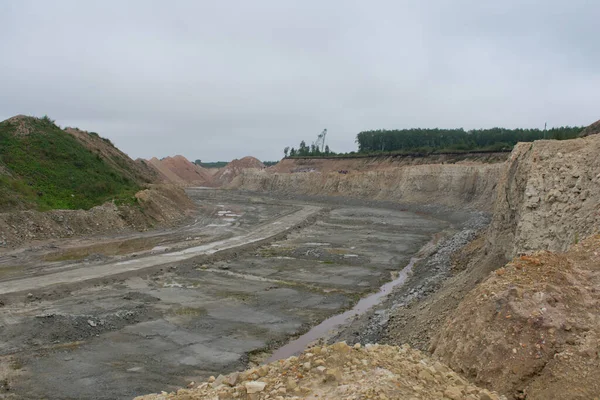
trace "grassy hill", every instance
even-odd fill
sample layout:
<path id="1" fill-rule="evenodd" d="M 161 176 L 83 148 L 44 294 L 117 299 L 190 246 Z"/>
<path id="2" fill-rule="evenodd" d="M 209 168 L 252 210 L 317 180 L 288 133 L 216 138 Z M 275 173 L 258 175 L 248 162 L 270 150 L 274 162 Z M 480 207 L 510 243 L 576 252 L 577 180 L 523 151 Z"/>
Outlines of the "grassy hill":
<path id="1" fill-rule="evenodd" d="M 135 202 L 134 195 L 142 183 L 152 181 L 153 175 L 151 168 L 135 162 L 117 149 L 106 139 L 101 138 L 96 134 L 69 128 L 62 130 L 46 117 L 40 119 L 26 116 L 16 116 L 0 123 L 0 211 L 8 211 L 16 209 L 33 208 L 40 210 L 59 209 L 87 209 L 112 199 L 121 202 Z"/>

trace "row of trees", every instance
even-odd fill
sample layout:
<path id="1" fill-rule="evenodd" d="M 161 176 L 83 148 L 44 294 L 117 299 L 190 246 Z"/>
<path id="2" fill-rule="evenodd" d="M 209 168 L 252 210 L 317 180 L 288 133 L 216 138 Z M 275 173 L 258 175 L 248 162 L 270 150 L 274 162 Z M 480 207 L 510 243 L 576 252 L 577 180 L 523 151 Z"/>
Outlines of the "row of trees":
<path id="1" fill-rule="evenodd" d="M 409 152 L 496 150 L 510 149 L 518 142 L 529 142 L 540 139 L 556 139 L 561 140 L 575 138 L 585 128 L 566 126 L 547 130 L 533 129 L 508 129 L 502 128 L 482 129 L 465 131 L 464 129 L 414 129 L 392 130 L 376 130 L 360 132 L 355 139 L 360 153 L 400 151 Z"/>
<path id="2" fill-rule="evenodd" d="M 300 157 L 309 156 L 325 156 L 334 155 L 335 153 L 330 151 L 328 144 L 324 148 L 322 152 L 318 145 L 317 147 L 314 143 L 309 146 L 308 147 L 303 139 L 297 149 L 293 147 L 291 149 L 289 146 L 284 148 L 284 153 L 285 157 L 294 157 L 296 156 Z"/>

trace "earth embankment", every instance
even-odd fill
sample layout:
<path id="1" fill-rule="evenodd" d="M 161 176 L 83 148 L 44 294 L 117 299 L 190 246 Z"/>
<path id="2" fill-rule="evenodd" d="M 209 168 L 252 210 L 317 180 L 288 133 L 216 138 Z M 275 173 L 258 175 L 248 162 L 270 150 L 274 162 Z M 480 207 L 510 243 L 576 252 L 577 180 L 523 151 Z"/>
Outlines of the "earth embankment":
<path id="1" fill-rule="evenodd" d="M 96 235 L 104 233 L 115 233 L 131 230 L 143 231 L 162 225 L 168 225 L 180 222 L 192 213 L 196 207 L 181 188 L 165 185 L 152 185 L 148 188 L 135 193 L 135 203 L 118 205 L 111 201 L 88 210 L 54 210 L 43 212 L 32 210 L 0 213 L 0 249 L 4 248 L 9 249 L 29 242 L 57 238 L 68 238 L 84 235 Z"/>
<path id="2" fill-rule="evenodd" d="M 245 170 L 228 187 L 254 191 L 266 191 L 285 194 L 326 195 L 390 201 L 411 204 L 433 204 L 490 211 L 497 183 L 505 163 L 470 163 L 468 164 L 433 164 L 374 169 L 365 171 L 343 170 L 332 172 L 320 172 L 309 170 L 301 172 L 282 173 L 268 171 Z"/>

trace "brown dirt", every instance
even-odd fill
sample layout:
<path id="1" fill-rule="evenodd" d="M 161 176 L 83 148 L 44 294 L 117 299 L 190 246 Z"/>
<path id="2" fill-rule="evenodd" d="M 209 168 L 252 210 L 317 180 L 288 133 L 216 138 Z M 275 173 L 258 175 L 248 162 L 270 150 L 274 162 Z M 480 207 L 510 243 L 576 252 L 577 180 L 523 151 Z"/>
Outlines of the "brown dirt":
<path id="1" fill-rule="evenodd" d="M 596 235 L 572 247 L 568 252 L 557 254 L 543 251 L 519 257 L 496 271 L 484 282 L 468 294 L 446 322 L 433 343 L 434 353 L 455 370 L 463 373 L 477 384 L 518 398 L 537 399 L 596 399 L 600 391 L 600 320 L 597 313 L 600 295 L 597 289 L 600 285 L 600 235 Z"/>
<path id="2" fill-rule="evenodd" d="M 586 128 L 580 133 L 580 137 L 583 137 L 600 133 L 600 120 L 590 125 Z"/>
<path id="3" fill-rule="evenodd" d="M 172 157 L 167 157 L 160 160 L 156 158 L 153 158 L 147 162 L 154 167 L 160 174 L 165 182 L 176 184 L 203 186 L 213 186 L 212 182 L 213 178 L 211 173 L 206 169 L 191 162 L 181 155 L 179 155 Z"/>
<path id="4" fill-rule="evenodd" d="M 491 400 L 501 399 L 498 395 L 470 384 L 446 366 L 407 346 L 400 347 L 373 345 L 350 347 L 341 342 L 330 346 L 310 348 L 298 357 L 293 357 L 250 369 L 240 373 L 235 373 L 210 379 L 193 389 L 182 389 L 174 393 L 165 393 L 137 397 L 136 400 L 153 400 L 234 399 L 380 399 Z"/>
<path id="5" fill-rule="evenodd" d="M 220 169 L 214 174 L 213 179 L 215 185 L 220 186 L 230 183 L 232 180 L 241 174 L 243 170 L 250 169 L 257 169 L 261 170 L 265 168 L 264 164 L 256 158 L 252 157 L 245 157 L 239 160 L 237 159 L 233 160 L 224 167 Z"/>

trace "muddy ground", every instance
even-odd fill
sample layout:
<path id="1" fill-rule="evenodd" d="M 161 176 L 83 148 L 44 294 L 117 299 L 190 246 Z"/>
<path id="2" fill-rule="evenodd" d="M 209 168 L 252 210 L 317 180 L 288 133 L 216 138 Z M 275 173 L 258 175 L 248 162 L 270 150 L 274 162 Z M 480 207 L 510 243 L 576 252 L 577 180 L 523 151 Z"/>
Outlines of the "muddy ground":
<path id="1" fill-rule="evenodd" d="M 329 317 L 349 308 L 360 298 L 374 291 L 395 276 L 424 245 L 444 232 L 448 238 L 468 216 L 440 212 L 416 213 L 395 205 L 340 199 L 277 199 L 255 194 L 206 189 L 190 189 L 189 193 L 199 206 L 198 215 L 186 225 L 176 229 L 111 237 L 78 239 L 66 242 L 46 242 L 0 255 L 0 286 L 6 293 L 0 311 L 0 388 L 5 397 L 63 399 L 123 399 L 146 393 L 176 389 L 209 376 L 241 369 L 261 354 L 278 347 Z M 83 276 L 94 268 L 106 272 L 104 279 L 74 281 L 61 286 L 51 285 L 64 272 Z M 26 288 L 25 282 L 46 282 L 28 294 L 11 288 Z M 186 250 L 212 245 L 210 256 Z M 125 274 L 118 273 L 120 266 L 132 264 L 139 266 Z M 224 254 L 219 253 L 227 240 L 234 240 L 232 247 Z M 278 233 L 272 237 L 264 236 L 269 230 Z M 184 254 L 182 258 L 173 258 L 173 254 Z M 164 255 L 164 263 L 156 263 Z"/>

